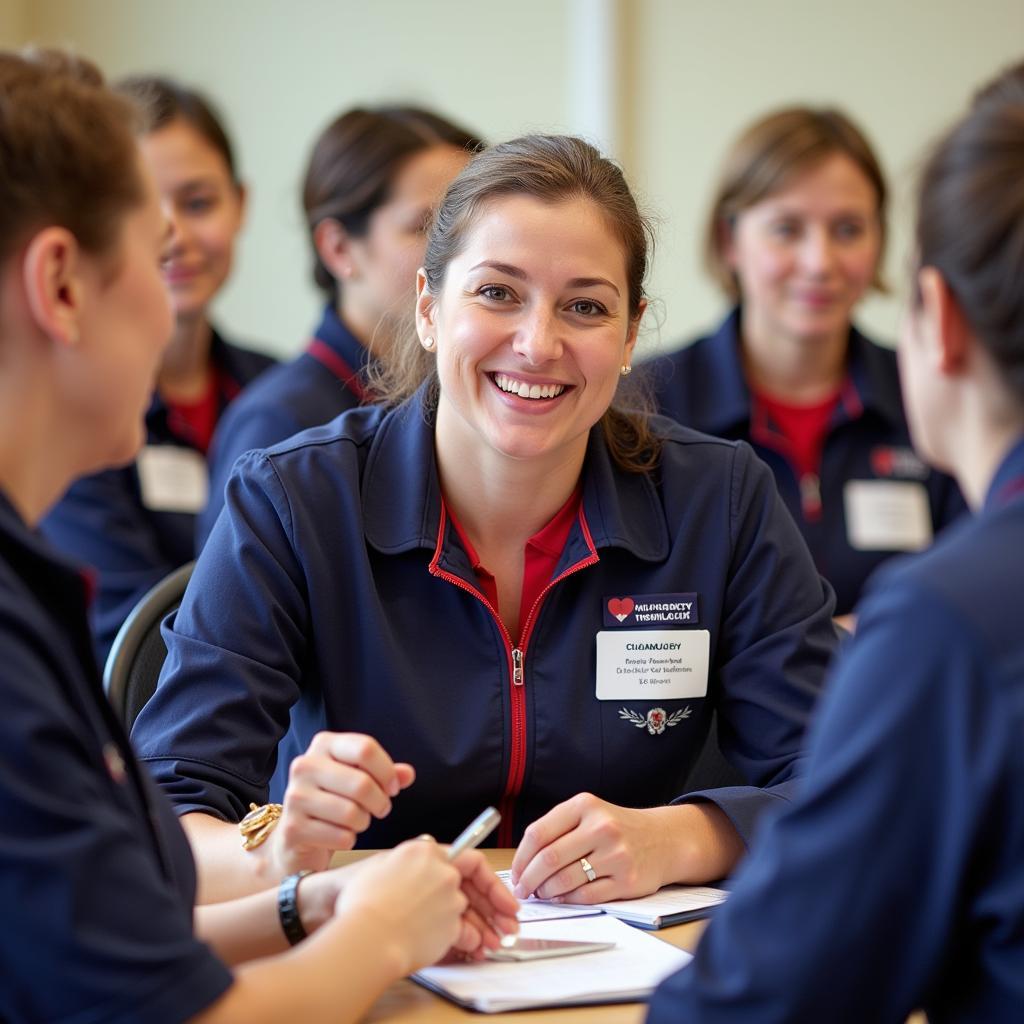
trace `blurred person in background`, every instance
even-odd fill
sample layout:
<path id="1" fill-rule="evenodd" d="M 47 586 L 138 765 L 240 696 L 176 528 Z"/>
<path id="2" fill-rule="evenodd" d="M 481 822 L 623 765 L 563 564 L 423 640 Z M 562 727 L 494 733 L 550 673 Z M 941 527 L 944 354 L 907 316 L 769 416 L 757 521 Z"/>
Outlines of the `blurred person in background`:
<path id="1" fill-rule="evenodd" d="M 769 114 L 749 126 L 728 152 L 711 208 L 706 239 L 706 261 L 712 276 L 735 306 L 717 332 L 646 366 L 661 411 L 689 426 L 718 436 L 747 440 L 773 471 L 781 495 L 806 539 L 818 568 L 837 591 L 837 612 L 846 626 L 869 573 L 894 553 L 927 547 L 936 531 L 965 510 L 962 499 L 950 478 L 927 467 L 911 449 L 899 388 L 895 353 L 870 341 L 852 323 L 853 312 L 870 287 L 882 288 L 881 259 L 885 242 L 887 189 L 880 164 L 864 133 L 841 110 L 794 107 Z"/>
<path id="2" fill-rule="evenodd" d="M 210 454 L 210 501 L 198 524 L 198 545 L 204 543 L 223 504 L 225 484 L 236 458 L 248 450 L 268 447 L 305 429 L 325 423 L 366 398 L 366 367 L 370 359 L 386 359 L 398 332 L 411 329 L 409 314 L 417 270 L 422 262 L 431 215 L 448 185 L 482 143 L 475 135 L 433 112 L 415 107 L 352 108 L 332 121 L 316 140 L 305 175 L 303 204 L 311 239 L 315 282 L 327 298 L 320 324 L 304 352 L 266 375 L 235 404 L 219 425 Z"/>
<path id="3" fill-rule="evenodd" d="M 210 101 L 194 90 L 168 79 L 140 76 L 123 80 L 118 89 L 143 109 L 141 150 L 158 187 L 164 212 L 171 226 L 161 264 L 175 317 L 172 339 L 162 358 L 146 419 L 147 443 L 132 463 L 78 480 L 42 523 L 43 532 L 59 549 L 93 569 L 96 575 L 92 618 L 97 654 L 102 664 L 122 623 L 142 596 L 171 571 L 195 557 L 195 518 L 205 505 L 208 491 L 206 456 L 217 422 L 241 390 L 274 362 L 271 357 L 227 341 L 210 320 L 210 305 L 230 275 L 236 239 L 243 223 L 246 194 L 238 175 L 232 145 Z"/>

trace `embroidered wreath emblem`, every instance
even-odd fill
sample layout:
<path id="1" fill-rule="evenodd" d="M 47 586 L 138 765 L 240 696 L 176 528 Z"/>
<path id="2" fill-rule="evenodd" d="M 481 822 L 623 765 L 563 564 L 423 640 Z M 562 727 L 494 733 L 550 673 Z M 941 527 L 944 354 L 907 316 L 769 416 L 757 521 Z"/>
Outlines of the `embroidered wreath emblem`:
<path id="1" fill-rule="evenodd" d="M 652 708 L 645 716 L 633 710 L 624 707 L 619 710 L 619 717 L 629 722 L 638 728 L 646 728 L 650 735 L 658 735 L 664 732 L 666 728 L 675 726 L 681 721 L 690 717 L 692 713 L 691 708 L 687 706 L 669 716 L 663 708 Z"/>

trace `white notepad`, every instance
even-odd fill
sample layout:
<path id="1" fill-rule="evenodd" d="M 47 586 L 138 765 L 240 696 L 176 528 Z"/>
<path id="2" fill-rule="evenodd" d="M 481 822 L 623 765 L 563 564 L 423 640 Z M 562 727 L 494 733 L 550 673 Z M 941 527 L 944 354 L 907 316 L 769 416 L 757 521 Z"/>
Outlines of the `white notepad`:
<path id="1" fill-rule="evenodd" d="M 518 918 L 521 922 L 588 916 L 600 913 L 611 914 L 637 927 L 653 930 L 707 917 L 715 907 L 727 899 L 729 891 L 719 888 L 700 886 L 669 885 L 646 897 L 589 905 L 557 904 L 533 898 L 521 902 Z M 497 871 L 498 876 L 511 889 L 510 870 Z"/>
<path id="2" fill-rule="evenodd" d="M 646 897 L 614 901 L 595 905 L 607 913 L 638 927 L 646 929 L 657 929 L 706 917 L 714 907 L 725 901 L 729 893 L 725 890 L 709 887 L 669 885 Z"/>
<path id="3" fill-rule="evenodd" d="M 580 955 L 521 962 L 484 961 L 425 968 L 413 976 L 414 980 L 452 1001 L 480 1012 L 491 1013 L 546 1007 L 631 1002 L 647 999 L 663 979 L 692 960 L 691 954 L 629 926 L 609 915 L 525 923 L 520 930 L 523 937 L 615 942 L 614 948 Z"/>

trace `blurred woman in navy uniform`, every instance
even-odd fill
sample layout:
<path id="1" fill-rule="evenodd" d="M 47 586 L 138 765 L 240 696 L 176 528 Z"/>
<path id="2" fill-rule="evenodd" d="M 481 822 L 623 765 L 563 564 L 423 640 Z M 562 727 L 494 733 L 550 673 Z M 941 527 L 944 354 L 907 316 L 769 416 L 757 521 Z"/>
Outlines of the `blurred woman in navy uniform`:
<path id="1" fill-rule="evenodd" d="M 415 842 L 353 869 L 292 878 L 245 901 L 198 909 L 193 927 L 195 873 L 188 843 L 168 803 L 135 760 L 126 737 L 102 692 L 86 618 L 86 584 L 78 570 L 49 547 L 32 528 L 74 477 L 132 457 L 144 438 L 142 418 L 173 321 L 159 267 L 168 229 L 153 182 L 136 148 L 132 105 L 106 89 L 94 67 L 52 52 L 28 56 L 0 53 L 0 472 L 0 691 L 0 896 L 5 912 L 0 937 L 0 1018 L 11 1024 L 41 1020 L 181 1022 L 356 1020 L 389 983 L 456 946 L 480 956 L 480 943 L 498 944 L 483 918 L 514 929 L 515 903 L 478 853 L 465 854 L 450 865 L 436 843 Z"/>
<path id="2" fill-rule="evenodd" d="M 266 375 L 233 406 L 219 424 L 210 453 L 210 500 L 198 523 L 198 544 L 201 548 L 223 506 L 224 487 L 236 458 L 248 450 L 267 447 L 310 427 L 322 424 L 363 401 L 366 397 L 366 369 L 369 358 L 386 358 L 398 333 L 411 329 L 409 316 L 417 268 L 421 266 L 430 216 L 450 182 L 482 143 L 474 135 L 433 112 L 415 107 L 352 108 L 332 121 L 317 139 L 306 171 L 302 200 L 311 239 L 315 281 L 327 300 L 321 321 L 304 352 Z"/>
<path id="3" fill-rule="evenodd" d="M 840 110 L 793 107 L 762 118 L 745 130 L 728 154 L 712 206 L 706 240 L 706 260 L 712 276 L 735 306 L 717 332 L 649 365 L 660 410 L 697 430 L 749 441 L 773 471 L 782 496 L 807 541 L 820 572 L 834 585 L 839 616 L 851 614 L 868 574 L 893 553 L 926 547 L 935 532 L 965 509 L 953 481 L 923 465 L 911 449 L 900 396 L 895 353 L 872 342 L 851 323 L 853 312 L 869 287 L 882 288 L 880 267 L 886 228 L 886 186 L 878 160 L 863 133 Z"/>
<path id="4" fill-rule="evenodd" d="M 1024 640 L 1022 632 L 1024 524 L 1024 103 L 1024 63 L 1007 72 L 979 95 L 969 113 L 938 146 L 924 167 L 917 217 L 914 292 L 898 350 L 906 408 L 915 445 L 926 462 L 954 474 L 975 515 L 947 531 L 927 554 L 883 568 L 862 601 L 857 635 L 839 660 L 812 732 L 807 769 L 796 797 L 764 831 L 702 941 L 692 964 L 664 984 L 653 999 L 649 1022 L 901 1022 L 920 1007 L 931 1021 L 1021 1021 L 1024 1013 Z"/>
<path id="5" fill-rule="evenodd" d="M 146 415 L 147 442 L 133 463 L 79 480 L 43 521 L 44 534 L 61 550 L 92 568 L 97 576 L 92 616 L 98 657 L 103 661 L 121 624 L 142 595 L 171 571 L 194 557 L 195 522 L 208 497 L 206 456 L 217 421 L 243 388 L 274 361 L 271 357 L 228 342 L 210 321 L 210 305 L 230 274 L 236 237 L 242 227 L 245 199 L 230 141 L 210 103 L 195 91 L 163 78 L 140 77 L 125 80 L 120 89 L 146 111 L 141 148 L 159 189 L 165 213 L 172 226 L 161 266 L 175 314 L 174 334 L 158 369 L 156 388 Z"/>
<path id="6" fill-rule="evenodd" d="M 238 461 L 227 487 L 225 508 L 206 544 L 180 611 L 164 633 L 170 649 L 161 680 L 132 733 L 149 768 L 175 802 L 198 852 L 202 898 L 219 897 L 295 869 L 325 864 L 333 848 L 388 845 L 425 830 L 450 839 L 470 808 L 493 802 L 503 813 L 498 845 L 521 843 L 512 872 L 521 890 L 586 902 L 652 891 L 665 881 L 717 879 L 732 867 L 763 808 L 786 797 L 805 727 L 835 641 L 833 602 L 765 468 L 746 445 L 708 437 L 615 403 L 619 381 L 629 373 L 645 301 L 648 231 L 619 168 L 577 138 L 522 138 L 476 155 L 451 185 L 435 217 L 418 283 L 417 330 L 372 383 L 382 400 Z M 747 782 L 730 790 L 686 795 L 685 781 L 717 707 L 723 747 Z M 282 824 L 254 854 L 238 850 L 235 823 L 248 807 L 283 795 Z M 390 758 L 389 791 L 361 767 L 369 758 Z"/>

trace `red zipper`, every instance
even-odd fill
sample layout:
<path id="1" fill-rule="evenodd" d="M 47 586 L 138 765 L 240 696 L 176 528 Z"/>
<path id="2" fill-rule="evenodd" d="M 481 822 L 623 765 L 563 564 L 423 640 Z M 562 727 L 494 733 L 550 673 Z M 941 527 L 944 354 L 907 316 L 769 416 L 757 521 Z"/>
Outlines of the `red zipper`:
<path id="1" fill-rule="evenodd" d="M 569 567 L 548 583 L 535 600 L 521 632 L 520 646 L 513 648 L 511 636 L 494 607 L 482 592 L 459 577 L 438 567 L 446 515 L 443 504 L 435 553 L 429 566 L 429 572 L 473 595 L 487 607 L 498 626 L 504 641 L 508 658 L 510 687 L 511 727 L 511 755 L 505 789 L 498 807 L 501 817 L 497 839 L 498 847 L 509 847 L 512 843 L 515 801 L 520 791 L 525 771 L 526 743 L 524 668 L 525 656 L 536 615 L 543 601 L 552 588 L 567 577 L 600 561 L 581 507 L 579 513 L 579 522 L 592 555 Z"/>

